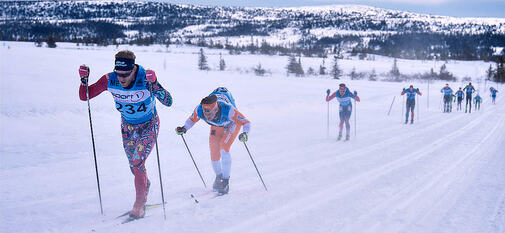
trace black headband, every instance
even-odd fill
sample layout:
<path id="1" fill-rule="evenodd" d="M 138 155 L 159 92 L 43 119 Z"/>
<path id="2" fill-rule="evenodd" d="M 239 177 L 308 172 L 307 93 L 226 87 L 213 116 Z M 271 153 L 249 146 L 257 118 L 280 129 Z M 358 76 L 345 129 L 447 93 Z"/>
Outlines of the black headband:
<path id="1" fill-rule="evenodd" d="M 135 61 L 134 59 L 124 58 L 116 58 L 115 63 L 115 70 L 124 71 L 128 71 L 133 70 L 134 65 Z"/>

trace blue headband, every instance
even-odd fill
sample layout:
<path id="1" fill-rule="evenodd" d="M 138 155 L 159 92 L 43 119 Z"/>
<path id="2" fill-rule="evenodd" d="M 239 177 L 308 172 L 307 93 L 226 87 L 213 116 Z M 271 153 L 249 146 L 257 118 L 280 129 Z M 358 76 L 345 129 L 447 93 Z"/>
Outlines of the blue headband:
<path id="1" fill-rule="evenodd" d="M 134 65 L 135 61 L 134 59 L 124 58 L 116 58 L 115 63 L 115 70 L 124 71 L 128 71 L 133 70 Z"/>

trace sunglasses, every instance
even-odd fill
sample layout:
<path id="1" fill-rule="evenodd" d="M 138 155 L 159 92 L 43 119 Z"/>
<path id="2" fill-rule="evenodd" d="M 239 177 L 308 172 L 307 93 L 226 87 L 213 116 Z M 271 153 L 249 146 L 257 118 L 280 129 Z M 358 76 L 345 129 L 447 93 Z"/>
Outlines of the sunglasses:
<path id="1" fill-rule="evenodd" d="M 127 73 L 119 73 L 115 71 L 115 72 L 118 77 L 125 78 L 129 76 L 130 76 L 133 71 L 134 70 L 131 70 Z"/>

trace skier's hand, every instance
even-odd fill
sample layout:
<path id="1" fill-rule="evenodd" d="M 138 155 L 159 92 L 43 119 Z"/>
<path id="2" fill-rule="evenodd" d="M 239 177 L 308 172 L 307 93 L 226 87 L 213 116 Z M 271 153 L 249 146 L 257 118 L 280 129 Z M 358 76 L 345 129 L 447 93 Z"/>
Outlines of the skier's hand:
<path id="1" fill-rule="evenodd" d="M 248 136 L 246 132 L 244 132 L 239 135 L 239 140 L 242 142 L 247 142 L 248 140 Z"/>
<path id="2" fill-rule="evenodd" d="M 359 102 L 360 102 L 360 100 L 359 96 L 356 96 L 356 101 Z"/>
<path id="3" fill-rule="evenodd" d="M 89 75 L 90 70 L 89 67 L 84 64 L 80 66 L 78 72 L 79 72 L 79 76 L 81 79 L 82 84 L 87 85 L 87 83 Z"/>
<path id="4" fill-rule="evenodd" d="M 331 91 L 329 90 L 331 89 L 327 89 L 326 94 L 327 92 L 327 96 L 329 96 Z"/>
<path id="5" fill-rule="evenodd" d="M 146 70 L 146 79 L 151 83 L 155 83 L 157 79 L 155 72 L 152 70 Z"/>
<path id="6" fill-rule="evenodd" d="M 185 134 L 187 130 L 186 129 L 183 125 L 182 127 L 176 127 L 175 132 L 176 130 L 176 134 L 180 135 Z"/>
<path id="7" fill-rule="evenodd" d="M 358 92 L 357 94 L 357 91 L 354 91 L 354 95 L 357 96 Z"/>

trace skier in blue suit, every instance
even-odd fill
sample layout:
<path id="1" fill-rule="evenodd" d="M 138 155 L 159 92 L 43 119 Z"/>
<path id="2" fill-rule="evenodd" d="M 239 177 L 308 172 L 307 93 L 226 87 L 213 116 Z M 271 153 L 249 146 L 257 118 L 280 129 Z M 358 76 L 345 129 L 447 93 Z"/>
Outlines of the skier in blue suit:
<path id="1" fill-rule="evenodd" d="M 449 83 L 448 85 L 447 83 L 445 87 L 441 89 L 441 93 L 445 94 L 444 95 L 443 100 L 444 98 L 444 113 L 447 112 L 451 112 L 452 110 L 452 104 L 451 100 L 453 95 L 453 90 L 449 87 Z"/>
<path id="2" fill-rule="evenodd" d="M 413 124 L 414 118 L 414 114 L 415 102 L 416 94 L 418 95 L 422 95 L 418 88 L 414 88 L 413 85 L 409 85 L 411 86 L 407 89 L 404 88 L 402 92 L 401 91 L 401 95 L 407 94 L 407 98 L 406 109 L 407 109 L 406 113 L 406 117 L 405 124 L 407 124 L 408 123 L 409 111 L 411 112 L 411 124 Z"/>

